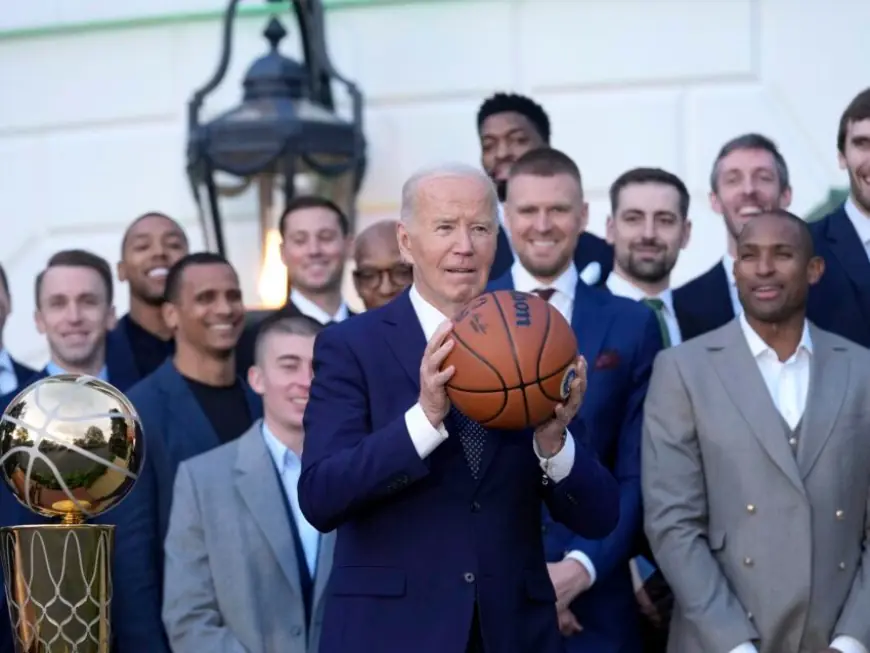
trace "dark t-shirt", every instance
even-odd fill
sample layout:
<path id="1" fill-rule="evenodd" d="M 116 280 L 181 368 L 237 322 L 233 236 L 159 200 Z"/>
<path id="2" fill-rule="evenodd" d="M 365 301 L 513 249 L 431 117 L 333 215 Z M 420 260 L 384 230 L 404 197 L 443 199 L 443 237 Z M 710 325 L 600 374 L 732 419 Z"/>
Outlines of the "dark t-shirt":
<path id="1" fill-rule="evenodd" d="M 137 369 L 141 379 L 149 375 L 164 363 L 166 359 L 174 354 L 175 347 L 174 340 L 165 341 L 147 331 L 128 316 L 126 320 L 126 329 Z"/>
<path id="2" fill-rule="evenodd" d="M 225 443 L 233 440 L 249 429 L 253 422 L 247 400 L 246 392 L 242 384 L 238 379 L 232 386 L 212 386 L 184 377 L 187 383 L 206 416 L 213 427 L 221 442 Z"/>

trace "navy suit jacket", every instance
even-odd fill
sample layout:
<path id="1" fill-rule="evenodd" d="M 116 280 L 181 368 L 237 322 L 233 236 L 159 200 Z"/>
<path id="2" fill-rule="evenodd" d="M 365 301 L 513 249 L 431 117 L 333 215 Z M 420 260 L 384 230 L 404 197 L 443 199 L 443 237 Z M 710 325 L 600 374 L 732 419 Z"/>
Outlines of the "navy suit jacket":
<path id="1" fill-rule="evenodd" d="M 838 210 L 809 226 L 813 239 L 816 254 L 824 258 L 826 268 L 820 282 L 809 291 L 808 318 L 819 327 L 842 336 L 864 347 L 870 347 L 870 259 L 842 205 Z"/>
<path id="2" fill-rule="evenodd" d="M 128 497 L 110 514 L 117 525 L 114 570 L 113 622 L 119 651 L 123 653 L 170 653 L 162 622 L 163 544 L 167 528 L 175 477 L 179 463 L 217 447 L 222 443 L 186 382 L 169 359 L 162 366 L 131 389 L 127 394 L 139 414 L 145 436 L 145 458 L 139 479 Z M 262 417 L 261 399 L 247 388 L 252 421 Z"/>
<path id="3" fill-rule="evenodd" d="M 592 262 L 597 262 L 601 267 L 601 272 L 598 282 L 594 285 L 600 285 L 605 282 L 613 267 L 614 252 L 612 247 L 603 239 L 588 232 L 580 234 L 575 251 L 574 262 L 578 272 L 583 271 L 586 266 Z M 508 273 L 514 261 L 514 257 L 506 230 L 500 227 L 498 234 L 496 255 L 488 277 L 492 280 L 497 279 Z"/>
<path id="4" fill-rule="evenodd" d="M 30 379 L 36 376 L 37 371 L 25 365 L 10 357 L 13 369 L 17 382 L 17 387 L 15 392 L 22 390 L 31 382 Z"/>
<path id="5" fill-rule="evenodd" d="M 723 262 L 720 261 L 706 272 L 673 291 L 673 301 L 676 317 L 680 328 L 682 341 L 685 341 L 723 326 L 735 317 L 728 281 Z"/>
<path id="6" fill-rule="evenodd" d="M 560 562 L 568 551 L 578 550 L 586 554 L 595 567 L 597 578 L 592 588 L 578 597 L 570 606 L 584 630 L 567 640 L 567 650 L 573 653 L 627 653 L 641 650 L 638 613 L 628 562 L 636 553 L 639 539 L 642 535 L 642 501 L 640 483 L 640 453 L 644 402 L 655 356 L 664 346 L 655 313 L 641 303 L 613 295 L 603 289 L 591 288 L 579 280 L 575 292 L 571 322 L 577 338 L 579 351 L 588 362 L 588 388 L 578 416 L 591 445 L 618 481 L 620 493 L 620 520 L 616 529 L 604 539 L 588 539 L 576 534 L 564 525 L 554 522 L 545 510 L 543 527 L 547 562 Z M 489 290 L 513 289 L 513 277 L 508 273 L 490 284 Z"/>
<path id="7" fill-rule="evenodd" d="M 407 290 L 387 305 L 321 332 L 315 343 L 313 382 L 305 415 L 306 442 L 299 485 L 300 506 L 309 521 L 323 533 L 338 528 L 320 649 L 320 653 L 437 653 L 465 651 L 475 605 L 479 611 L 480 629 L 487 653 L 554 653 L 563 649 L 554 611 L 555 594 L 546 569 L 541 534 L 541 497 L 556 517 L 587 537 L 604 537 L 617 525 L 619 509 L 617 483 L 586 448 L 583 434 L 576 434 L 576 458 L 570 475 L 559 483 L 546 482 L 533 448 L 531 431 L 489 431 L 484 448 L 479 481 L 472 478 L 458 436 L 449 437 L 425 459 L 419 458 L 406 426 L 404 413 L 418 401 L 420 364 L 426 341 Z"/>

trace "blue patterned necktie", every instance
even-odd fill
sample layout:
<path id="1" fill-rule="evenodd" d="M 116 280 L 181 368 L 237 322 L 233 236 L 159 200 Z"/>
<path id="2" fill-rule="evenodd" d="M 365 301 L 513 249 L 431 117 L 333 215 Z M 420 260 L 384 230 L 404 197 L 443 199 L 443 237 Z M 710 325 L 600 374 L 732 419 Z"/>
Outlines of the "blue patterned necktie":
<path id="1" fill-rule="evenodd" d="M 449 434 L 458 435 L 463 448 L 466 459 L 474 479 L 479 476 L 486 433 L 485 429 L 478 423 L 470 419 L 455 408 L 451 406 L 447 425 Z"/>

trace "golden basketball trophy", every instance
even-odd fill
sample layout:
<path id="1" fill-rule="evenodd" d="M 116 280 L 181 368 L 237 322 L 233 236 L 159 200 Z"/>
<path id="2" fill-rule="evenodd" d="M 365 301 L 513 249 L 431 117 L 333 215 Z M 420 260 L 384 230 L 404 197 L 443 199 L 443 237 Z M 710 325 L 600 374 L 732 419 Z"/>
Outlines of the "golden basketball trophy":
<path id="1" fill-rule="evenodd" d="M 112 594 L 111 566 L 114 542 L 114 526 L 85 524 L 85 520 L 99 515 L 116 506 L 131 491 L 143 463 L 144 443 L 140 421 L 132 404 L 117 388 L 92 377 L 66 374 L 41 379 L 17 395 L 0 419 L 0 475 L 19 502 L 39 516 L 60 519 L 61 523 L 0 528 L 0 558 L 16 653 L 109 653 L 111 636 L 110 609 Z"/>

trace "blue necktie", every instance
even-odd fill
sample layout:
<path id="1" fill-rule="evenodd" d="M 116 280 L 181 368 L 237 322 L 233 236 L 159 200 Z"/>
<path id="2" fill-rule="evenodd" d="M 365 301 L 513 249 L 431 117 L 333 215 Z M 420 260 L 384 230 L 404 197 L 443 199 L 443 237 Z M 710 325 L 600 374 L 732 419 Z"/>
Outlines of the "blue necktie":
<path id="1" fill-rule="evenodd" d="M 455 408 L 451 407 L 447 423 L 448 432 L 458 436 L 463 447 L 466 459 L 472 474 L 473 478 L 477 479 L 480 471 L 482 456 L 486 434 L 486 430 L 478 423 L 470 419 Z"/>

